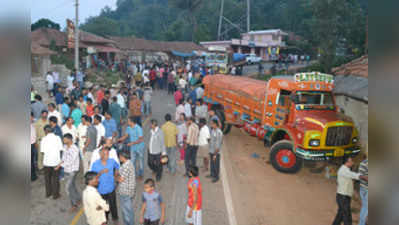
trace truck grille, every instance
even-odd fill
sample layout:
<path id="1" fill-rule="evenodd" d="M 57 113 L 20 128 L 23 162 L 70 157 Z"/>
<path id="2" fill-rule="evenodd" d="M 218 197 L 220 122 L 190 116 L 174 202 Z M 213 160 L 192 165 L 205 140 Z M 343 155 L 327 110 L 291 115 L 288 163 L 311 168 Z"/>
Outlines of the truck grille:
<path id="1" fill-rule="evenodd" d="M 332 127 L 328 128 L 326 140 L 326 146 L 342 146 L 350 144 L 351 139 L 352 135 L 353 127 L 349 126 L 344 126 L 342 127 Z"/>

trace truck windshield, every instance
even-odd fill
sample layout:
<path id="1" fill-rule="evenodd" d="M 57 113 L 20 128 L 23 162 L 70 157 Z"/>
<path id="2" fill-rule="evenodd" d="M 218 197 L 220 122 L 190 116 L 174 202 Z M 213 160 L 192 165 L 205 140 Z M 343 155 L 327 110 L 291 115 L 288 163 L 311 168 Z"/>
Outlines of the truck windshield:
<path id="1" fill-rule="evenodd" d="M 309 108 L 328 109 L 332 109 L 336 108 L 334 106 L 333 97 L 331 92 L 311 91 L 297 91 L 295 97 L 295 104 L 298 105 L 303 105 L 305 109 Z"/>

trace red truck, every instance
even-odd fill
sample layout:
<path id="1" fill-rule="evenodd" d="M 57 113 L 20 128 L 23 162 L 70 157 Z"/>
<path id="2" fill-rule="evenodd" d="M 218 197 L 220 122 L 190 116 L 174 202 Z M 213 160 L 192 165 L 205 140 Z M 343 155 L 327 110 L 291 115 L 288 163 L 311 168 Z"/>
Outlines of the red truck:
<path id="1" fill-rule="evenodd" d="M 298 73 L 293 76 L 275 76 L 266 82 L 249 78 L 223 75 L 206 76 L 203 81 L 205 86 L 204 99 L 222 121 L 222 129 L 225 134 L 229 133 L 232 126 L 241 127 L 251 135 L 257 137 L 264 142 L 265 146 L 270 146 L 270 160 L 274 168 L 279 171 L 289 173 L 295 173 L 302 168 L 303 160 L 328 160 L 339 157 L 354 155 L 360 152 L 358 132 L 351 119 L 338 111 L 332 91 L 334 86 L 334 76 L 317 72 Z"/>

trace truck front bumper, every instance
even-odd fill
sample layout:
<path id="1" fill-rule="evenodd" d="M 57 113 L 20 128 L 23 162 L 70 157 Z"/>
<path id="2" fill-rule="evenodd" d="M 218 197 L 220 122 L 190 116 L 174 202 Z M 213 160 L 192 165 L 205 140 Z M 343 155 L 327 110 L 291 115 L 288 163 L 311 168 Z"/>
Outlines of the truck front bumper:
<path id="1" fill-rule="evenodd" d="M 330 159 L 335 158 L 347 156 L 352 156 L 357 155 L 360 151 L 360 147 L 356 146 L 353 147 L 343 148 L 338 147 L 332 150 L 331 149 L 327 150 L 314 150 L 304 149 L 297 147 L 295 153 L 297 157 L 307 160 L 321 161 Z"/>

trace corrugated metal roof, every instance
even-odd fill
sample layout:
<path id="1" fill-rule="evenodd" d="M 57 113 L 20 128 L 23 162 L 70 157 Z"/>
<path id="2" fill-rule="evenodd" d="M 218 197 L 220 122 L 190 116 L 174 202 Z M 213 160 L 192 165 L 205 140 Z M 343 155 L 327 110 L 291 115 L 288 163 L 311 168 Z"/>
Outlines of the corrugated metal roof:
<path id="1" fill-rule="evenodd" d="M 333 92 L 337 95 L 344 95 L 350 97 L 367 102 L 368 104 L 368 78 L 350 75 L 338 75 L 340 76 L 335 76 L 335 86 Z"/>

